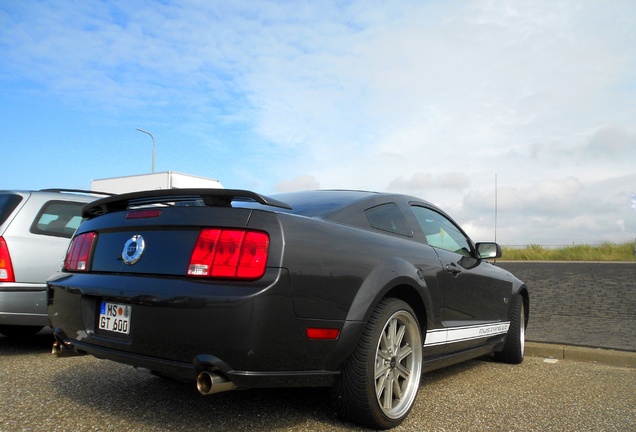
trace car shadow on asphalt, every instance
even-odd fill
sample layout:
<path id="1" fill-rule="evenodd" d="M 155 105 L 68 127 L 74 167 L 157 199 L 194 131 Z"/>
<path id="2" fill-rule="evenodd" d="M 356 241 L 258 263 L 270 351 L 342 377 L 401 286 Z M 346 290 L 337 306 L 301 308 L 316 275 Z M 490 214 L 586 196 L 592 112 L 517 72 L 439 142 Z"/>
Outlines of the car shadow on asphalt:
<path id="1" fill-rule="evenodd" d="M 330 429 L 341 429 L 347 425 L 330 410 L 328 402 L 328 389 L 257 389 L 239 390 L 207 396 L 199 395 L 194 382 L 188 383 L 137 372 L 131 367 L 102 360 L 92 361 L 59 369 L 53 373 L 51 382 L 60 399 L 70 403 L 79 417 L 97 415 L 130 425 L 131 429 L 148 430 L 174 430 L 185 429 L 251 431 L 259 429 L 268 430 L 274 429 L 287 430 L 300 427 L 305 423 L 331 425 Z M 353 425 L 350 430 L 361 430 Z"/>
<path id="2" fill-rule="evenodd" d="M 140 430 L 173 430 L 197 426 L 197 430 L 221 430 L 250 431 L 258 429 L 271 430 L 288 430 L 315 429 L 318 424 L 322 430 L 345 430 L 356 431 L 367 430 L 354 424 L 345 422 L 332 411 L 328 403 L 329 390 L 321 388 L 250 389 L 233 391 L 207 396 L 199 395 L 194 383 L 188 383 L 137 372 L 131 367 L 89 357 L 79 357 L 57 361 L 70 360 L 69 364 L 54 371 L 51 376 L 51 383 L 59 401 L 72 406 L 78 417 L 97 416 L 126 424 Z M 424 374 L 421 381 L 421 387 L 474 368 L 479 362 L 472 361 Z"/>
<path id="3" fill-rule="evenodd" d="M 0 335 L 0 359 L 2 356 L 32 354 L 45 353 L 50 353 L 54 340 L 51 329 L 44 329 L 35 335 L 21 338 L 7 337 L 3 335 Z"/>
<path id="4" fill-rule="evenodd" d="M 490 354 L 485 356 L 473 359 L 431 371 L 425 372 L 422 376 L 420 382 L 420 392 L 423 386 L 435 384 L 455 376 L 455 377 L 479 367 L 483 366 L 484 364 L 494 362 L 494 357 Z"/>

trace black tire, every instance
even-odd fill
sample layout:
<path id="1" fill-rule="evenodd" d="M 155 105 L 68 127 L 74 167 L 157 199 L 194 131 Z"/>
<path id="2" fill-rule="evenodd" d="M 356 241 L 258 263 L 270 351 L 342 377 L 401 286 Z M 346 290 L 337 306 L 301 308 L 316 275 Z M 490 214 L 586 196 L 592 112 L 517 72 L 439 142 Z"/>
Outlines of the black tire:
<path id="1" fill-rule="evenodd" d="M 512 314 L 510 327 L 508 331 L 505 344 L 503 350 L 495 353 L 495 359 L 498 361 L 513 364 L 518 364 L 522 362 L 524 358 L 525 344 L 525 309 L 523 299 L 521 295 L 517 295 L 512 306 Z"/>
<path id="2" fill-rule="evenodd" d="M 399 425 L 408 415 L 415 402 L 419 386 L 422 366 L 422 336 L 418 321 L 412 309 L 403 301 L 392 298 L 386 298 L 381 301 L 373 312 L 356 348 L 346 363 L 336 384 L 331 391 L 332 405 L 339 415 L 354 422 L 379 429 L 388 429 Z"/>
<path id="3" fill-rule="evenodd" d="M 0 325 L 0 333 L 8 337 L 15 338 L 25 338 L 33 336 L 41 330 L 42 330 L 43 326 L 29 326 L 7 325 Z"/>

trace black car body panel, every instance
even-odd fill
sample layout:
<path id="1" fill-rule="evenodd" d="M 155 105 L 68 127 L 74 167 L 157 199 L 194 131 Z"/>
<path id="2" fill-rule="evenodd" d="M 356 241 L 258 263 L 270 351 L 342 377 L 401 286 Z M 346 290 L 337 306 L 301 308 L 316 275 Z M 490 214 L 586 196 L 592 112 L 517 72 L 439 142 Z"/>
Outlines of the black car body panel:
<path id="1" fill-rule="evenodd" d="M 357 191 L 316 191 L 265 197 L 251 192 L 228 190 L 186 190 L 128 194 L 97 201 L 83 208 L 87 219 L 75 235 L 96 232 L 87 271 L 63 271 L 49 281 L 49 314 L 57 339 L 65 350 L 118 361 L 166 375 L 194 380 L 200 372 L 213 367 L 239 387 L 298 386 L 332 386 L 356 346 L 376 306 L 386 297 L 400 298 L 413 309 L 421 326 L 425 370 L 501 349 L 506 339 L 513 299 L 522 296 L 527 312 L 529 299 L 523 282 L 478 256 L 477 247 L 445 213 L 430 204 L 413 197 Z M 240 280 L 186 277 L 189 260 L 202 227 L 245 229 L 268 233 L 269 243 L 265 274 L 256 280 Z M 458 252 L 433 247 L 411 207 L 415 205 L 446 218 L 466 240 L 466 246 Z M 99 330 L 98 323 L 101 302 L 130 306 L 129 335 Z M 130 238 L 141 234 L 146 244 L 141 258 L 133 266 L 124 262 L 121 251 Z M 336 339 L 309 339 L 308 329 L 338 329 Z M 129 217 L 137 209 L 155 209 L 151 217 Z M 393 220 L 381 219 L 392 214 Z"/>

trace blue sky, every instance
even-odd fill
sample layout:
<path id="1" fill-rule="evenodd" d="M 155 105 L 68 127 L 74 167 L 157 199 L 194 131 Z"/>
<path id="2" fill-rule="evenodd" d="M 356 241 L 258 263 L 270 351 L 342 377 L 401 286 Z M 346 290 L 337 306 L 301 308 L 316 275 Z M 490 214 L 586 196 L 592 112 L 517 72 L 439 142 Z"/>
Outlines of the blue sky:
<path id="1" fill-rule="evenodd" d="M 151 131 L 156 140 L 156 171 L 179 172 L 218 179 L 225 187 L 248 189 L 266 194 L 315 188 L 344 188 L 400 192 L 430 200 L 450 212 L 475 240 L 492 240 L 495 235 L 495 194 L 497 205 L 497 240 L 503 244 L 568 244 L 633 241 L 636 236 L 636 214 L 631 197 L 636 193 L 636 4 L 633 0 L 493 1 L 234 1 L 194 0 L 56 1 L 4 0 L 0 2 L 0 189 L 90 188 L 90 180 L 151 172 L 152 140 L 135 128 Z"/>

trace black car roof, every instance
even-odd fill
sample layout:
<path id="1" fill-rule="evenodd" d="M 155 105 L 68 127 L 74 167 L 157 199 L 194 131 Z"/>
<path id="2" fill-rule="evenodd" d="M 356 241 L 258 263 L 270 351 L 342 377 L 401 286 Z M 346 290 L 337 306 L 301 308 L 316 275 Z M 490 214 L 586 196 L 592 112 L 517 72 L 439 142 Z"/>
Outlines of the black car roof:
<path id="1" fill-rule="evenodd" d="M 193 201 L 199 201 L 200 205 L 213 206 L 229 206 L 245 208 L 270 208 L 274 207 L 276 211 L 310 217 L 329 218 L 357 204 L 365 203 L 370 207 L 387 201 L 407 200 L 425 202 L 420 199 L 399 194 L 385 193 L 357 190 L 315 190 L 276 194 L 269 196 L 262 195 L 251 191 L 228 189 L 166 189 L 136 192 L 108 197 L 93 202 L 84 206 L 82 213 L 84 217 L 93 217 L 110 212 L 163 203 L 173 205 L 178 202 Z"/>

